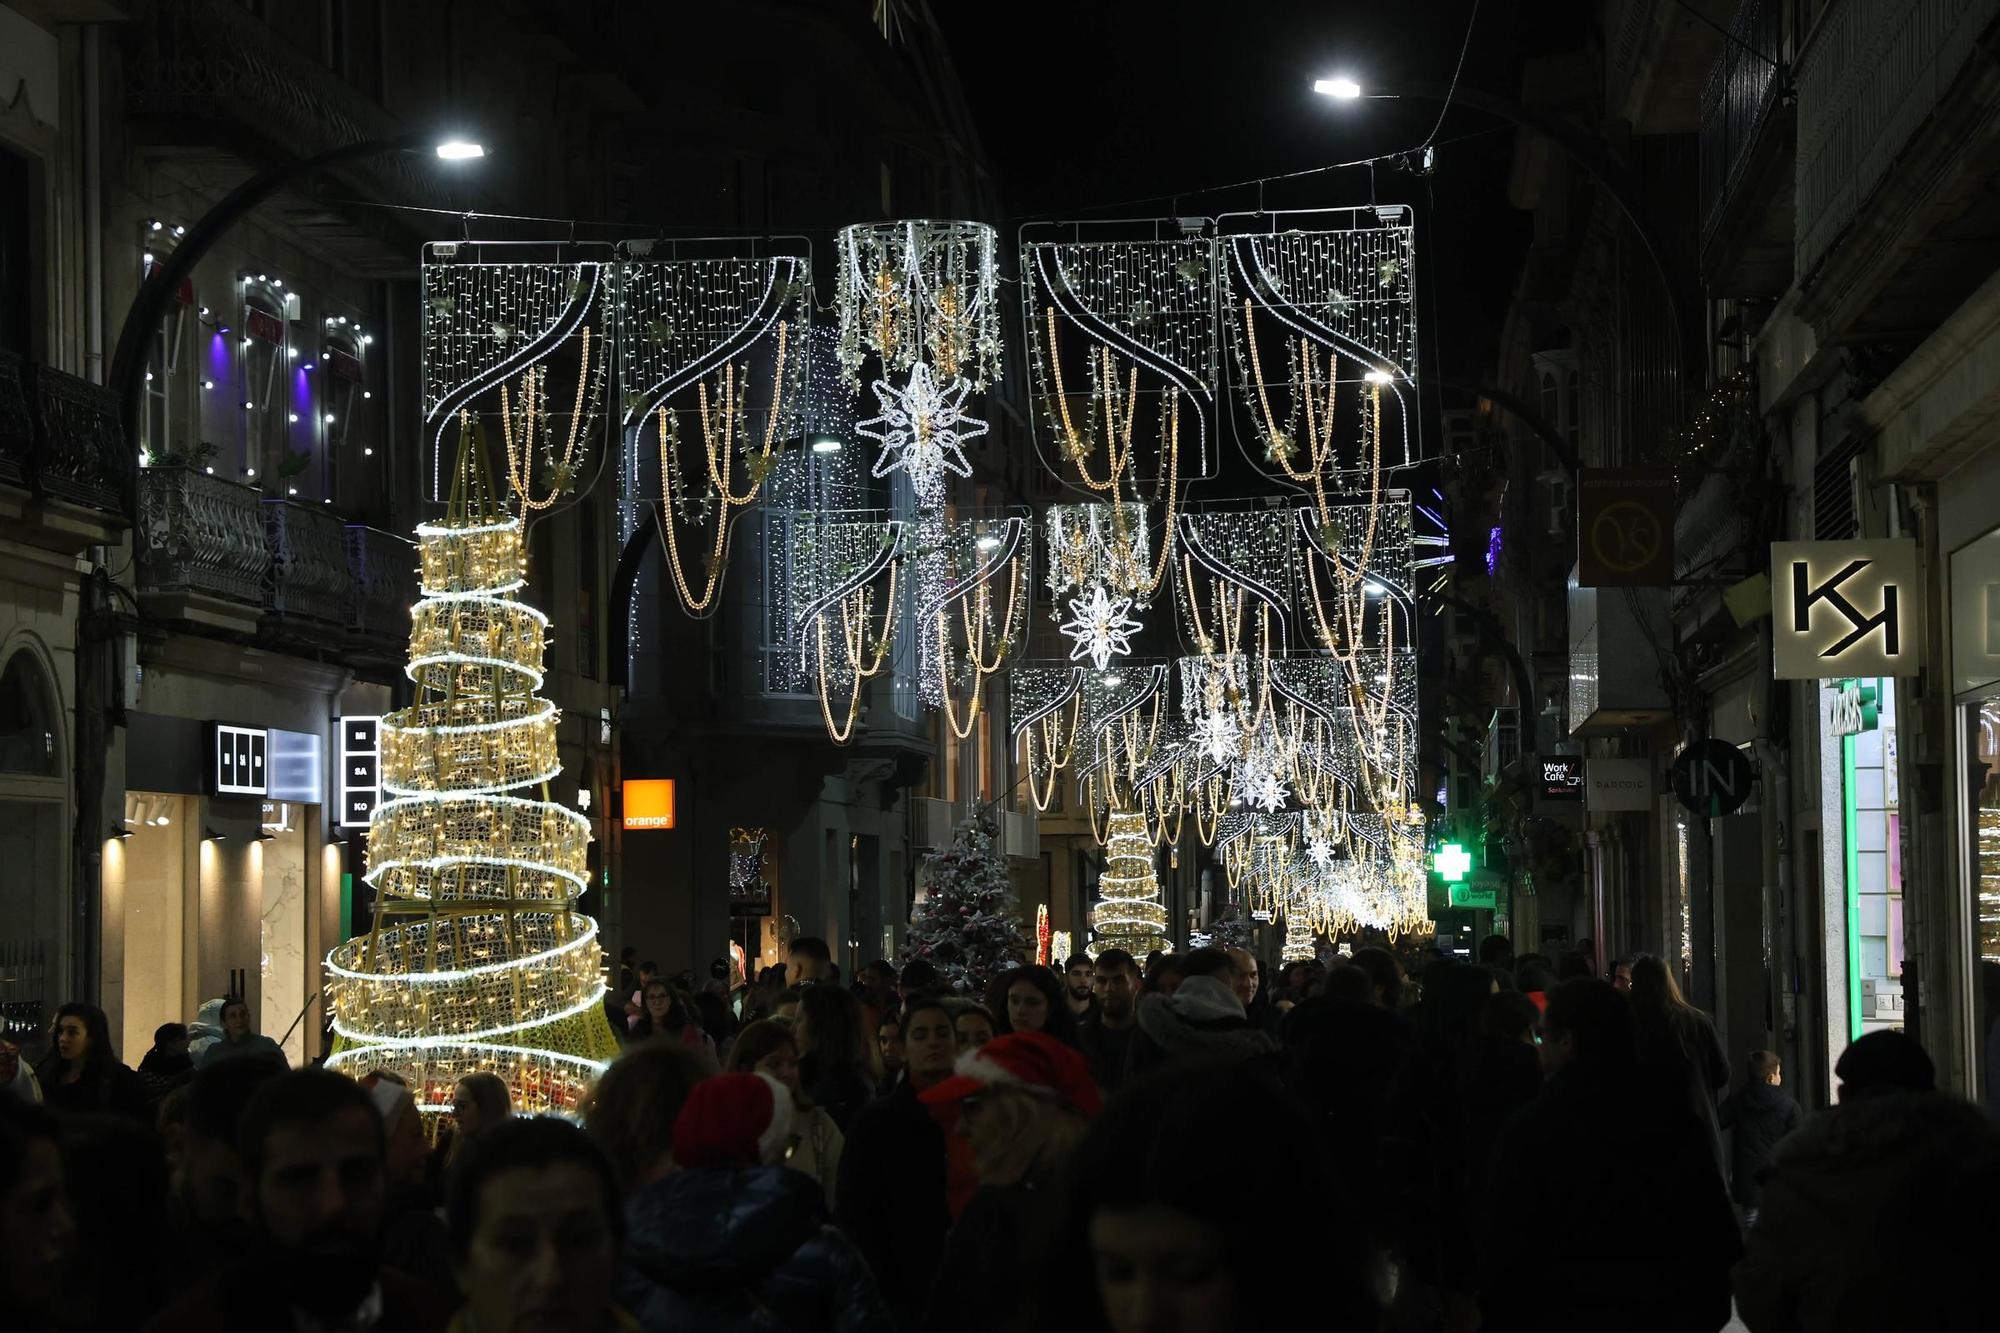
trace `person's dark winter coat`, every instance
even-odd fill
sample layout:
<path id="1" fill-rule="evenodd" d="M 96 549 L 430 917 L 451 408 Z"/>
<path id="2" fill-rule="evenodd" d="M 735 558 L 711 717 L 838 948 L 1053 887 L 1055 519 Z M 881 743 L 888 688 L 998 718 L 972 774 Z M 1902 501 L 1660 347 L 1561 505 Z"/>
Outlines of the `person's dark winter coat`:
<path id="1" fill-rule="evenodd" d="M 1746 1238 L 1746 1253 L 1733 1274 L 1739 1317 L 1755 1333 L 1844 1333 L 1896 1328 L 1956 1333 L 1992 1327 L 1991 1266 L 2000 1244 L 2000 1130 L 1973 1105 L 1939 1093 L 1897 1093 L 1850 1101 L 1811 1117 L 1781 1144 L 1762 1182 L 1759 1219 Z"/>
<path id="2" fill-rule="evenodd" d="M 100 1113 L 118 1115 L 145 1122 L 152 1120 L 147 1085 L 138 1073 L 121 1063 L 110 1061 L 89 1070 L 76 1082 L 64 1083 L 60 1076 L 60 1062 L 50 1059 L 36 1070 L 45 1105 L 55 1113 Z"/>
<path id="3" fill-rule="evenodd" d="M 826 1111 L 845 1137 L 860 1111 L 874 1099 L 875 1091 L 866 1078 L 852 1065 L 828 1069 L 808 1053 L 800 1062 L 800 1081 L 807 1100 Z"/>
<path id="4" fill-rule="evenodd" d="M 813 1333 L 868 1333 L 889 1327 L 889 1317 L 865 1261 L 843 1234 L 825 1222 L 822 1187 L 811 1178 L 785 1167 L 728 1165 L 679 1170 L 640 1190 L 627 1205 L 628 1227 L 615 1297 L 648 1330 L 702 1329 L 707 1333 Z"/>
<path id="5" fill-rule="evenodd" d="M 1008 1186 L 981 1186 L 950 1233 L 922 1327 L 926 1333 L 1025 1333 L 1026 1293 L 1033 1271 L 1030 1265 L 1037 1245 L 1055 1224 L 1058 1199 L 1043 1181 L 1025 1181 Z"/>
<path id="6" fill-rule="evenodd" d="M 947 1190 L 947 1147 L 942 1129 L 933 1112 L 917 1099 L 916 1090 L 906 1082 L 858 1114 L 844 1144 L 836 1190 L 836 1220 L 861 1252 L 875 1276 L 884 1299 L 904 1327 L 916 1326 L 944 1252 L 946 1234 L 951 1224 Z"/>
<path id="7" fill-rule="evenodd" d="M 1141 997 L 1138 1007 L 1139 1038 L 1135 1042 L 1127 1068 L 1128 1079 L 1170 1062 L 1186 1060 L 1258 1060 L 1275 1068 L 1277 1045 L 1269 1034 L 1251 1025 L 1240 1002 L 1224 980 L 1213 976 L 1199 976 L 1186 979 L 1171 996 L 1149 995 Z"/>
<path id="8" fill-rule="evenodd" d="M 1729 1065 L 1711 1019 L 1700 1011 L 1686 1006 L 1671 1010 L 1663 1027 L 1639 1024 L 1639 1052 L 1642 1074 L 1665 1095 L 1678 1096 L 1707 1134 L 1718 1176 L 1726 1167 L 1717 1112 L 1717 1096 L 1729 1083 Z"/>
<path id="9" fill-rule="evenodd" d="M 1126 1082 L 1132 1051 L 1140 1032 L 1135 1021 L 1122 1028 L 1107 1027 L 1100 1012 L 1080 1023 L 1078 1027 L 1078 1045 L 1089 1062 L 1092 1077 L 1107 1097 L 1117 1092 Z"/>
<path id="10" fill-rule="evenodd" d="M 1479 1252 L 1479 1287 L 1484 1333 L 1612 1328 L 1683 1333 L 1722 1329 L 1730 1320 L 1729 1267 L 1740 1251 L 1737 1225 L 1702 1128 L 1676 1099 L 1660 1097 L 1622 1068 L 1602 1073 L 1578 1067 L 1560 1071 L 1500 1133 L 1486 1175 L 1483 1221 L 1475 1230 Z"/>
<path id="11" fill-rule="evenodd" d="M 290 1302 L 290 1292 L 312 1277 L 254 1261 L 240 1261 L 196 1283 L 145 1329 L 145 1333 L 214 1333 L 218 1330 L 283 1330 L 314 1326 Z M 434 1287 L 385 1268 L 377 1278 L 381 1314 L 370 1333 L 444 1333 L 451 1320 L 454 1302 L 442 1299 Z"/>
<path id="12" fill-rule="evenodd" d="M 1498 1135 L 1516 1114 L 1535 1101 L 1545 1082 L 1536 1048 L 1522 1041 L 1480 1035 L 1470 1042 L 1461 1068 L 1459 1094 L 1462 1116 L 1463 1160 L 1469 1173 L 1467 1184 L 1476 1194 L 1483 1180 Z"/>
<path id="13" fill-rule="evenodd" d="M 1731 1198 L 1748 1209 L 1758 1207 L 1760 1199 L 1758 1174 L 1772 1162 L 1778 1143 L 1800 1126 L 1802 1110 L 1794 1099 L 1770 1083 L 1755 1080 L 1739 1088 L 1724 1101 L 1719 1112 L 1720 1127 L 1731 1132 Z"/>

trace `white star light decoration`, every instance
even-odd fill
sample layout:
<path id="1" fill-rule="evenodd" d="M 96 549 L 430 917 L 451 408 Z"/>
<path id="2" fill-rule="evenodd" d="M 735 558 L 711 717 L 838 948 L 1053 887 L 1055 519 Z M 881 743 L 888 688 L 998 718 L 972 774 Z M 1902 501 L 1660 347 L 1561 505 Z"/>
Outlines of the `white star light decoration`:
<path id="1" fill-rule="evenodd" d="M 1239 725 L 1234 715 L 1225 710 L 1204 715 L 1195 721 L 1192 730 L 1192 739 L 1197 748 L 1211 761 L 1219 764 L 1229 762 L 1237 757 L 1241 734 Z"/>
<path id="2" fill-rule="evenodd" d="M 1327 871 L 1333 862 L 1335 855 L 1335 850 L 1329 841 L 1316 837 L 1307 843 L 1306 854 L 1317 869 L 1322 872 Z"/>
<path id="3" fill-rule="evenodd" d="M 907 473 L 918 496 L 929 501 L 940 497 L 944 472 L 968 478 L 972 470 L 962 448 L 966 443 L 987 433 L 987 422 L 963 414 L 964 402 L 973 389 L 969 381 L 957 376 L 941 387 L 929 366 L 920 360 L 912 366 L 908 383 L 900 388 L 880 379 L 872 384 L 881 414 L 857 423 L 857 431 L 883 445 L 871 472 L 879 478 L 900 467 Z"/>
<path id="4" fill-rule="evenodd" d="M 1143 627 L 1129 616 L 1132 603 L 1130 598 L 1111 598 L 1103 584 L 1096 584 L 1089 595 L 1068 600 L 1072 618 L 1058 628 L 1075 641 L 1070 661 L 1088 656 L 1096 670 L 1103 671 L 1113 656 L 1130 654 L 1130 636 Z"/>

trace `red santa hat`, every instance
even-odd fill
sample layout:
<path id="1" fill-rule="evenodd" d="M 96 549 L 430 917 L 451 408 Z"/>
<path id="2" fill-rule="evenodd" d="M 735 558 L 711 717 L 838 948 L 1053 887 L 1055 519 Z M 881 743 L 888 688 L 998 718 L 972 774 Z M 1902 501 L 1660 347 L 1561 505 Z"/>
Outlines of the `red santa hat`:
<path id="1" fill-rule="evenodd" d="M 676 1165 L 686 1168 L 714 1165 L 747 1165 L 776 1164 L 791 1134 L 793 1119 L 791 1093 L 773 1078 L 761 1073 L 732 1073 L 711 1077 L 698 1083 L 689 1094 L 673 1127 L 673 1155 Z"/>
<path id="2" fill-rule="evenodd" d="M 1040 1031 L 1027 1031 L 1002 1035 L 957 1058 L 954 1075 L 920 1094 L 920 1100 L 933 1105 L 959 1101 L 994 1087 L 1010 1087 L 1061 1100 L 1087 1117 L 1101 1110 L 1102 1097 L 1091 1078 L 1085 1057 L 1073 1047 Z"/>

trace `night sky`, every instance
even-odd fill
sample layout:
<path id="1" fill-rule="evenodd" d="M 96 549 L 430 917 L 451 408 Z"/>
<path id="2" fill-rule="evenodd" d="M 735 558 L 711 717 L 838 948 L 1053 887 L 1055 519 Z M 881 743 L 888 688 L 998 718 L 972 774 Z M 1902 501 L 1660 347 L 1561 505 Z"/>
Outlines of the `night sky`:
<path id="1" fill-rule="evenodd" d="M 1207 0 L 1012 0 L 1001 6 L 934 0 L 1011 219 L 1182 215 L 1254 210 L 1260 203 L 1255 187 L 1204 193 L 1210 187 L 1416 147 L 1438 120 L 1439 104 L 1411 100 L 1338 103 L 1310 91 L 1314 78 L 1347 72 L 1368 88 L 1450 83 L 1473 0 L 1409 0 L 1390 4 L 1329 0 Z M 1273 183 L 1264 190 L 1263 205 L 1274 210 L 1402 201 L 1417 208 L 1426 347 L 1454 375 L 1481 376 L 1492 362 L 1501 318 L 1529 238 L 1529 217 L 1508 205 L 1505 185 L 1515 142 L 1511 127 L 1470 111 L 1454 110 L 1439 130 L 1435 170 L 1427 179 L 1385 164 Z M 1482 0 L 1462 76 L 1464 84 L 1516 96 L 1523 56 L 1597 40 L 1575 0 Z"/>

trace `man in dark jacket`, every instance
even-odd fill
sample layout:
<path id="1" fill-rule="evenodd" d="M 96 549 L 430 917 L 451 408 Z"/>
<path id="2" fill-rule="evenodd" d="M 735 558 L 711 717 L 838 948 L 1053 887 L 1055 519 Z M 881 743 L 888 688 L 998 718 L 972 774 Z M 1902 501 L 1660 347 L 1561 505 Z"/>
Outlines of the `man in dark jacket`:
<path id="1" fill-rule="evenodd" d="M 1782 1079 L 1781 1062 L 1774 1052 L 1761 1050 L 1752 1052 L 1746 1060 L 1746 1083 L 1725 1099 L 1719 1110 L 1719 1126 L 1731 1133 L 1731 1197 L 1743 1211 L 1745 1226 L 1754 1226 L 1758 1214 L 1759 1192 L 1758 1176 L 1772 1161 L 1779 1142 L 1797 1128 L 1803 1114 L 1797 1102 L 1778 1089 Z"/>
<path id="2" fill-rule="evenodd" d="M 1739 1317 L 1755 1333 L 1844 1333 L 1889 1328 L 1966 1331 L 1991 1325 L 1990 1273 L 1993 1255 L 2000 1252 L 2000 1132 L 1977 1107 L 1933 1090 L 1932 1064 L 1917 1042 L 1900 1032 L 1877 1031 L 1852 1043 L 1835 1067 L 1841 1082 L 1839 1105 L 1811 1117 L 1781 1144 L 1761 1184 L 1758 1223 L 1748 1232 L 1745 1255 L 1733 1274 Z"/>
<path id="3" fill-rule="evenodd" d="M 1092 984 L 1096 1010 L 1078 1025 L 1078 1043 L 1090 1064 L 1092 1077 L 1108 1097 L 1124 1085 L 1133 1040 L 1138 1030 L 1136 1007 L 1141 980 L 1136 960 L 1125 950 L 1107 947 L 1095 960 Z"/>
<path id="4" fill-rule="evenodd" d="M 1538 1098 L 1513 1118 L 1499 1136 L 1479 1198 L 1485 1206 L 1484 1224 L 1478 1227 L 1480 1299 L 1486 1333 L 1611 1328 L 1699 1333 L 1723 1328 L 1730 1320 L 1729 1267 L 1740 1250 L 1737 1227 L 1702 1129 L 1678 1099 L 1651 1094 L 1636 1069 L 1634 1020 L 1628 1000 L 1603 981 L 1574 979 L 1555 988 L 1543 1017 L 1541 1052 L 1550 1078 Z M 1606 1217 L 1602 1200 L 1615 1197 L 1626 1202 L 1614 1219 Z"/>
<path id="5" fill-rule="evenodd" d="M 1185 1060 L 1257 1060 L 1275 1070 L 1277 1044 L 1269 1034 L 1250 1025 L 1244 1008 L 1228 984 L 1226 969 L 1223 974 L 1190 975 L 1171 996 L 1146 995 L 1139 1005 L 1139 1036 L 1128 1062 L 1127 1077 L 1133 1077 L 1170 1062 Z"/>
<path id="6" fill-rule="evenodd" d="M 837 1221 L 868 1261 L 886 1302 L 902 1327 L 914 1327 L 924 1311 L 932 1277 L 941 1261 L 951 1218 L 947 1198 L 947 1146 L 940 1120 L 917 1096 L 951 1076 L 957 1052 L 952 1016 L 939 997 L 917 995 L 907 999 L 900 1019 L 907 1075 L 892 1092 L 867 1106 L 856 1117 L 845 1140 L 835 1194 Z"/>
<path id="7" fill-rule="evenodd" d="M 205 1333 L 218 1329 L 368 1326 L 376 1333 L 432 1333 L 444 1329 L 452 1310 L 430 1288 L 379 1266 L 379 1242 L 387 1191 L 383 1125 L 368 1094 L 352 1080 L 322 1069 L 285 1072 L 262 1083 L 243 1115 L 241 1141 L 255 1238 L 236 1262 L 195 1285 L 149 1327 L 157 1333 Z"/>

